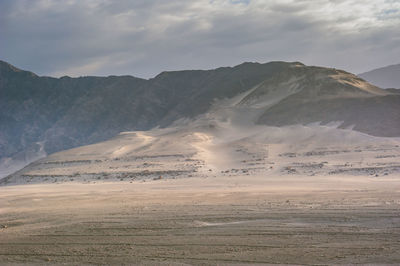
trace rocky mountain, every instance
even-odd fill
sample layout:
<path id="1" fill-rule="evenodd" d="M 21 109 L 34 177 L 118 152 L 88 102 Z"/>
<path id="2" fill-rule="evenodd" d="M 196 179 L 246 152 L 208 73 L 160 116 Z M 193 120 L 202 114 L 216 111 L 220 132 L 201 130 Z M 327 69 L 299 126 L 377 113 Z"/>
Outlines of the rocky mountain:
<path id="1" fill-rule="evenodd" d="M 224 120 L 237 119 L 254 123 L 278 126 L 319 122 L 324 123 L 335 121 L 342 121 L 342 127 L 352 127 L 356 130 L 378 136 L 400 136 L 400 95 L 394 91 L 383 90 L 368 83 L 356 76 L 341 70 L 306 66 L 300 63 L 272 62 L 264 64 L 254 63 L 246 63 L 233 67 L 224 67 L 212 70 L 195 70 L 164 72 L 149 80 L 128 76 L 63 78 L 40 77 L 31 72 L 20 70 L 5 62 L 0 62 L 0 169 L 19 161 L 25 164 L 37 158 L 62 150 L 106 140 L 123 131 L 147 130 L 157 126 L 166 127 L 180 119 L 194 119 L 205 114 L 212 115 L 213 105 L 223 105 L 223 99 L 234 99 L 239 95 L 246 95 L 236 103 L 225 109 Z M 221 115 L 220 108 L 217 115 Z"/>
<path id="2" fill-rule="evenodd" d="M 384 88 L 395 88 L 400 89 L 400 64 L 395 64 L 397 65 L 392 65 L 372 70 L 358 75 L 360 77 L 377 86 Z"/>

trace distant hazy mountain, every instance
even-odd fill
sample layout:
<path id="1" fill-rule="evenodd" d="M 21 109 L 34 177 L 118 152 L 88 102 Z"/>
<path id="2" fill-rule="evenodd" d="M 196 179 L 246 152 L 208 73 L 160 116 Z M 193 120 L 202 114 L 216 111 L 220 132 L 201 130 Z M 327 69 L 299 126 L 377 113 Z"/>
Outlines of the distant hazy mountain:
<path id="1" fill-rule="evenodd" d="M 20 70 L 5 62 L 0 61 L 0 169 L 3 162 L 11 166 L 10 160 L 23 161 L 27 163 L 35 158 L 58 151 L 106 140 L 122 131 L 147 130 L 157 126 L 165 127 L 182 118 L 193 118 L 208 112 L 217 99 L 231 98 L 244 93 L 248 95 L 236 104 L 240 111 L 240 106 L 254 107 L 257 111 L 248 116 L 242 112 L 240 119 L 268 125 L 276 125 L 305 124 L 315 122 L 343 121 L 343 127 L 353 126 L 355 130 L 378 136 L 400 136 L 400 95 L 394 91 L 386 91 L 371 85 L 354 75 L 341 70 L 306 66 L 300 63 L 272 62 L 264 64 L 254 63 L 246 63 L 233 67 L 224 67 L 212 70 L 195 70 L 164 72 L 149 80 L 126 76 L 63 78 L 40 77 L 30 72 Z"/>
<path id="2" fill-rule="evenodd" d="M 398 65 L 392 65 L 372 70 L 358 75 L 359 76 L 369 82 L 373 84 L 382 88 L 395 88 L 400 89 L 400 64 L 396 64 Z"/>

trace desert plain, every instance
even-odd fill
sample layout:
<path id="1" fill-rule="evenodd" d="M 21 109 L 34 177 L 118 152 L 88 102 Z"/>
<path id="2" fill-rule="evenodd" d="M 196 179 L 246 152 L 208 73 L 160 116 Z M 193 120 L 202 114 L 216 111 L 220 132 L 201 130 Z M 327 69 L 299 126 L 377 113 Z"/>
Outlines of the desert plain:
<path id="1" fill-rule="evenodd" d="M 27 264 L 32 265 L 79 265 L 92 264 L 103 265 L 140 264 L 144 265 L 273 264 L 400 264 L 400 176 L 391 175 L 382 177 L 348 176 L 290 176 L 268 177 L 261 175 L 239 176 L 198 177 L 177 179 L 91 183 L 38 184 L 6 186 L 0 187 L 0 264 L 5 265 Z"/>

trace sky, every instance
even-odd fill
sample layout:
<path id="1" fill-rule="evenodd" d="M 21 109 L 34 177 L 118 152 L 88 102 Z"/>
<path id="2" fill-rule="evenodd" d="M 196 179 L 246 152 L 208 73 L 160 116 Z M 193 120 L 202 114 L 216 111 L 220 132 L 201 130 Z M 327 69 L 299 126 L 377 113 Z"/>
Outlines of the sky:
<path id="1" fill-rule="evenodd" d="M 224 66 L 233 66 L 243 62 L 298 61 L 306 64 L 340 68 L 356 74 L 383 66 L 400 63 L 400 0 L 179 0 L 0 0 L 0 59 L 8 62 L 19 68 L 29 70 L 39 75 L 53 76 L 120 75 L 131 75 L 144 78 L 150 78 L 165 70 L 208 69 Z"/>

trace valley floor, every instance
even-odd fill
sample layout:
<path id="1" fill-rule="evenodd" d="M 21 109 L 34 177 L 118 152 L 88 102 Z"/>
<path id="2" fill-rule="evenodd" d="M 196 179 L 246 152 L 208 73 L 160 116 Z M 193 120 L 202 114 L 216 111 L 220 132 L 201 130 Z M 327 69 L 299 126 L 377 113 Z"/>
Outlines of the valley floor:
<path id="1" fill-rule="evenodd" d="M 400 264 L 400 176 L 392 175 L 379 177 L 353 176 L 285 176 L 276 177 L 258 176 L 229 176 L 142 181 L 81 184 L 77 183 L 24 185 L 0 187 L 0 265 L 25 264 L 36 265 L 75 264 L 146 264 L 150 265 L 191 264 L 199 265 L 208 264 L 344 264 L 363 263 Z"/>

